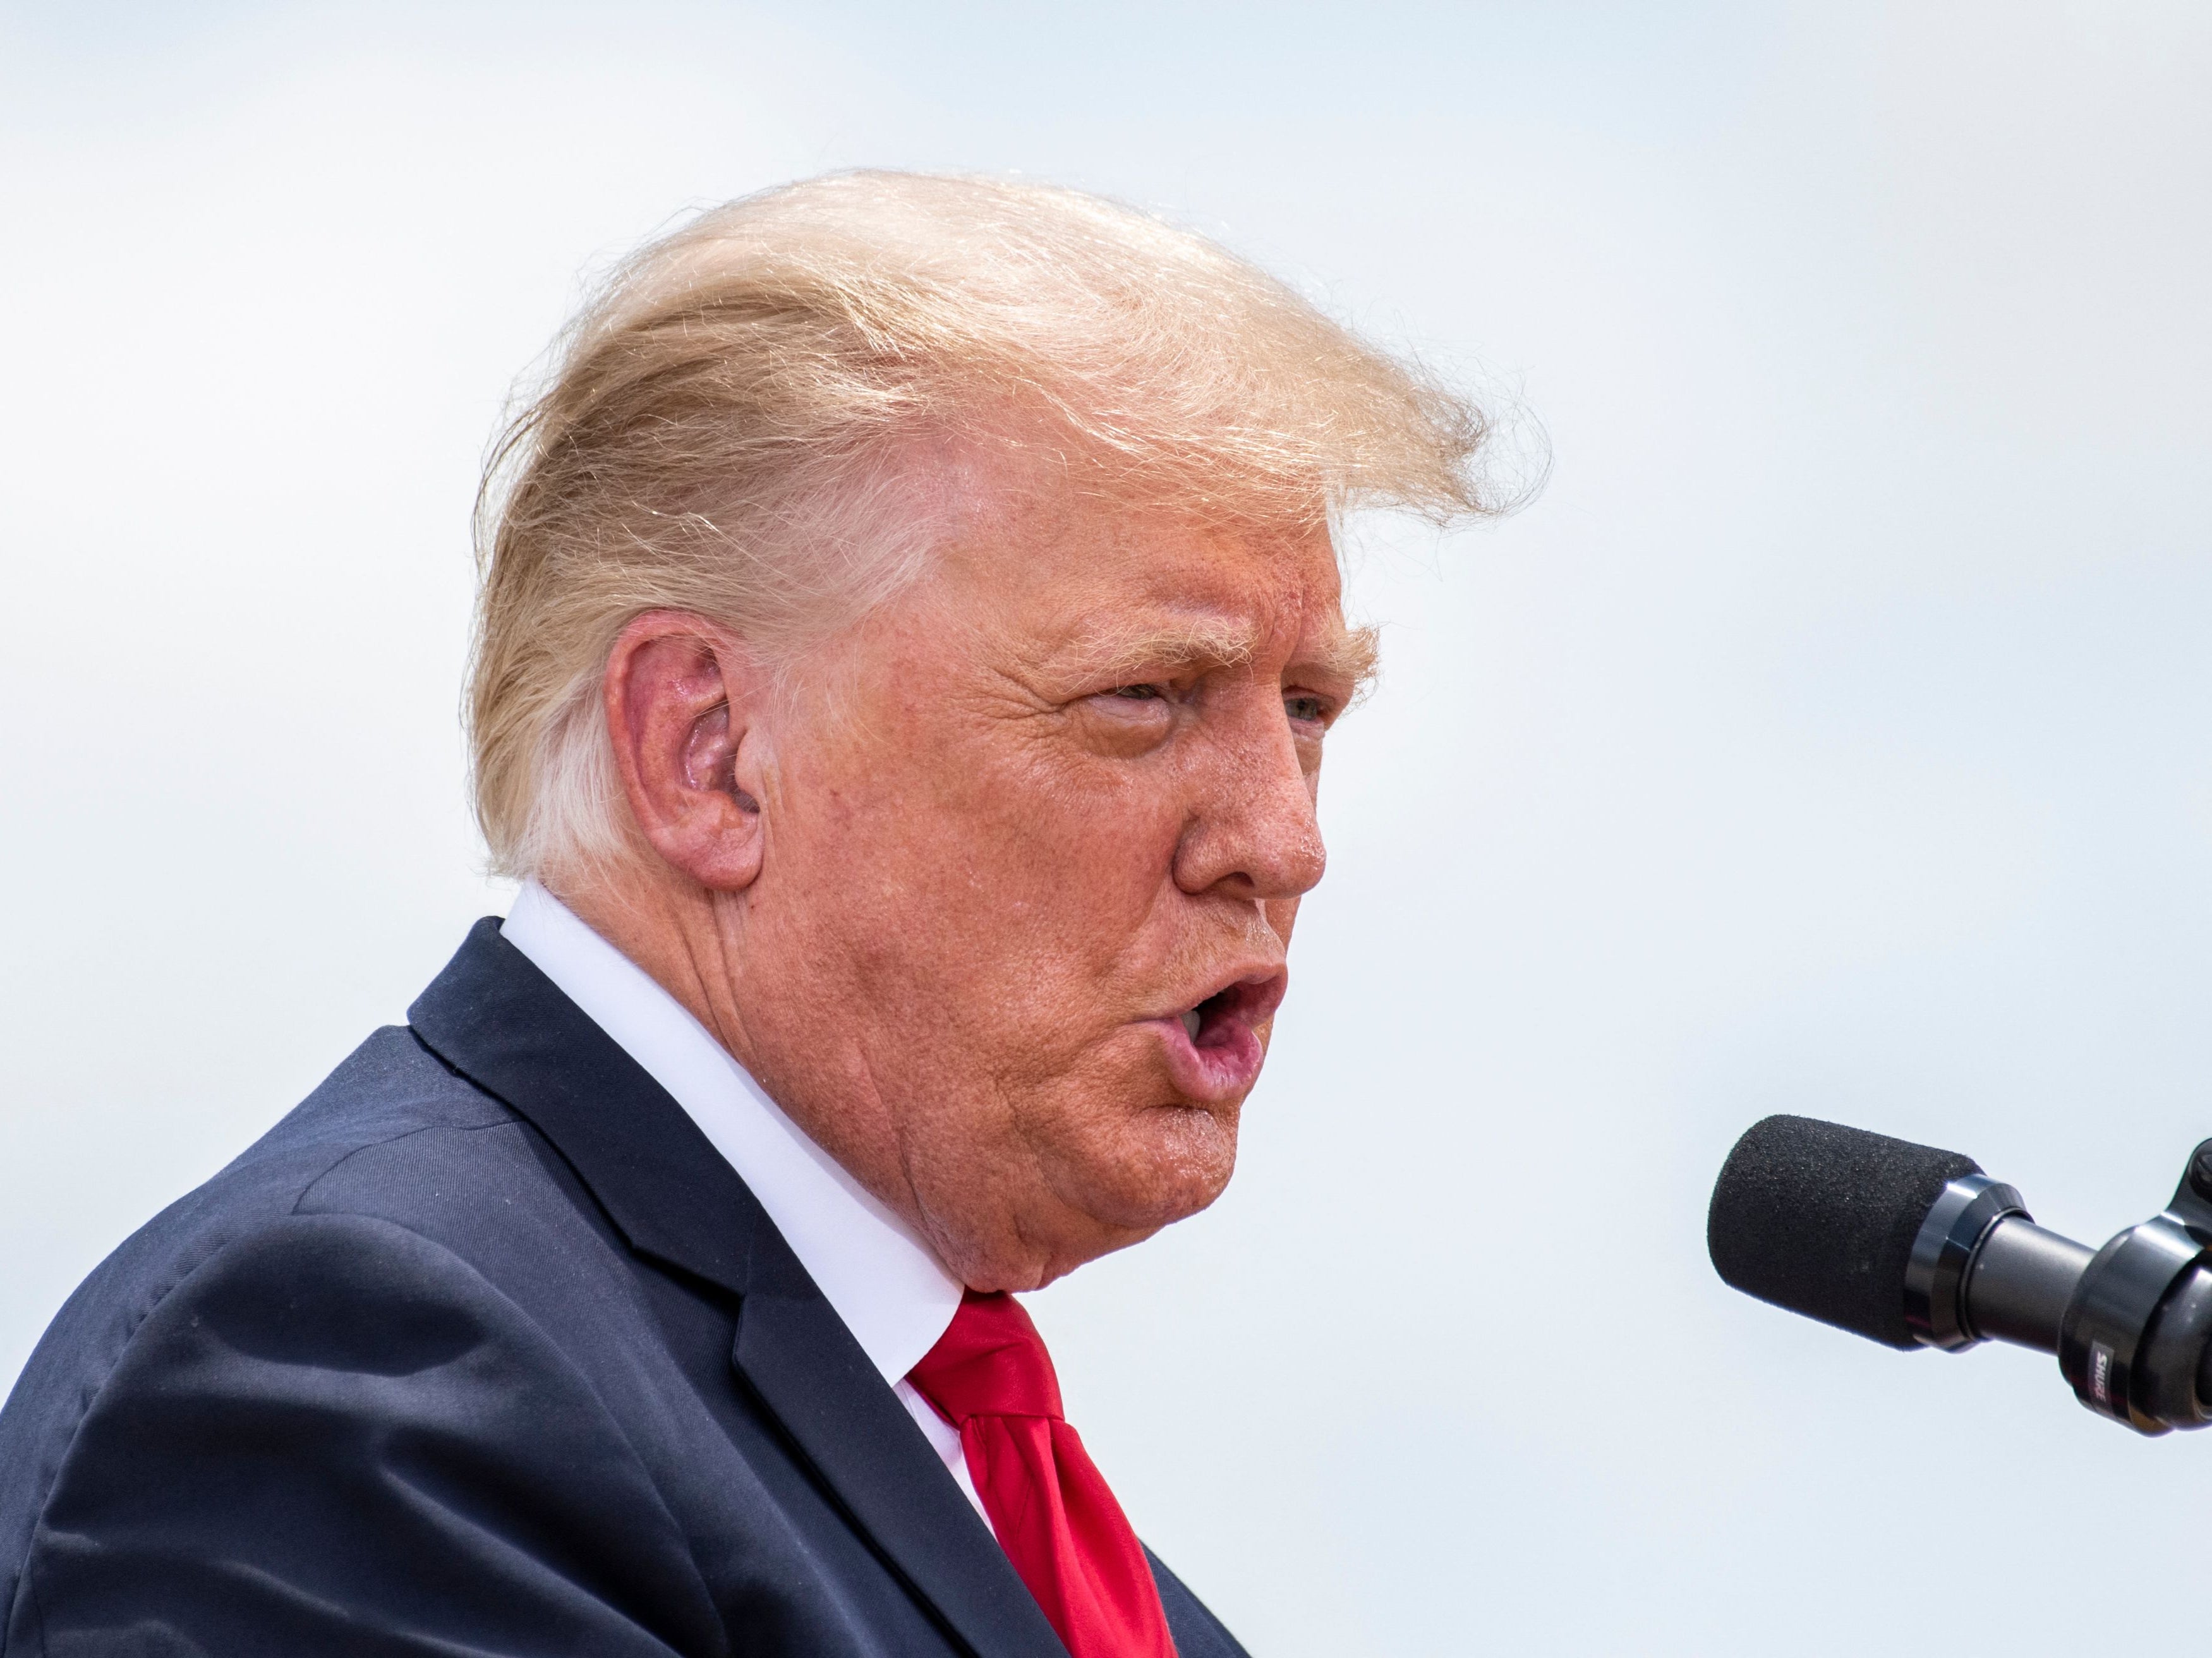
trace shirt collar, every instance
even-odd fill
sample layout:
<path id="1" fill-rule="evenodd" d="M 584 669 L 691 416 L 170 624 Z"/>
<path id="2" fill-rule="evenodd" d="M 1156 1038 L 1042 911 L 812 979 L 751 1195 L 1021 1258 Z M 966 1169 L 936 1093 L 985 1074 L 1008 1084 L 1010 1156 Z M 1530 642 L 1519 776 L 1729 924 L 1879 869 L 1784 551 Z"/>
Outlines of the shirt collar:
<path id="1" fill-rule="evenodd" d="M 870 1193 L 797 1127 L 701 1023 L 656 981 L 534 881 L 524 885 L 501 928 L 502 935 L 673 1097 L 750 1189 L 806 1271 L 887 1382 L 896 1382 L 936 1344 L 959 1307 L 963 1288 L 908 1224 Z"/>

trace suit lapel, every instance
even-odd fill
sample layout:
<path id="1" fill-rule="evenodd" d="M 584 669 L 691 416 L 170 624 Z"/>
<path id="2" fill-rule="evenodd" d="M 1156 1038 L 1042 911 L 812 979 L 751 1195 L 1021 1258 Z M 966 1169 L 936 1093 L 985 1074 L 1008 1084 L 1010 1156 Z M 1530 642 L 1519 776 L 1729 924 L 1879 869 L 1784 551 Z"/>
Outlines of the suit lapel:
<path id="1" fill-rule="evenodd" d="M 751 1252 L 773 1225 L 744 1183 L 678 1104 L 501 934 L 496 917 L 477 922 L 451 963 L 408 1011 L 411 1029 L 446 1064 L 530 1120 L 565 1157 L 634 1249 L 742 1296 L 749 1280 Z"/>
<path id="2" fill-rule="evenodd" d="M 1001 1549 L 747 1187 L 673 1098 L 500 933 L 497 918 L 485 918 L 408 1014 L 415 1033 L 446 1064 L 527 1118 L 563 1156 L 635 1251 L 735 1293 L 740 1303 L 732 1363 L 856 1526 L 918 1596 L 981 1658 L 1065 1658 L 1065 1650 Z"/>
<path id="3" fill-rule="evenodd" d="M 787 1296 L 757 1288 L 743 1304 L 732 1361 L 860 1526 L 896 1564 L 908 1581 L 978 1655 L 1065 1658 L 1065 1649 L 979 1515 L 945 1470 L 915 1424 L 819 1292 Z"/>

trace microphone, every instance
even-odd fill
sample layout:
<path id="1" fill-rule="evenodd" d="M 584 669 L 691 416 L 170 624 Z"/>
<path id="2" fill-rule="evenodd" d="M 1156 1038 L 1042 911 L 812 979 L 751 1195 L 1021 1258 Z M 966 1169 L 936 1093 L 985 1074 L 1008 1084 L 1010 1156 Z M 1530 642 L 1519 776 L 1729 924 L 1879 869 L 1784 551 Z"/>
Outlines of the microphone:
<path id="1" fill-rule="evenodd" d="M 2080 1400 L 2094 1412 L 2150 1435 L 2212 1423 L 2212 1139 L 2198 1145 L 2169 1208 L 2094 1250 L 2035 1224 L 2014 1187 L 1993 1180 L 1966 1156 L 1814 1119 L 1777 1114 L 1755 1124 L 1735 1145 L 1716 1182 L 1708 1218 L 1708 1250 L 1722 1279 L 1747 1295 L 1896 1348 L 1960 1351 L 1992 1339 L 2054 1354 Z"/>

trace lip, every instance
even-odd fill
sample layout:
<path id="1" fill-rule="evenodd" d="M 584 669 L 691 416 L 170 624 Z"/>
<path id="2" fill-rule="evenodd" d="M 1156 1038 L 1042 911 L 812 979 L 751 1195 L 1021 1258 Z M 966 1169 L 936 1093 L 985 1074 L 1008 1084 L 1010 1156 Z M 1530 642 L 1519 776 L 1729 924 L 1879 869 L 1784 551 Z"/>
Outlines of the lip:
<path id="1" fill-rule="evenodd" d="M 1142 1022 L 1159 1033 L 1164 1046 L 1171 1083 L 1183 1096 L 1204 1104 L 1230 1103 L 1247 1093 L 1257 1080 L 1265 1055 L 1257 1029 L 1276 1011 L 1287 988 L 1287 972 L 1276 968 L 1230 975 L 1184 1006 L 1199 1013 L 1200 1025 L 1194 1039 L 1182 1023 L 1182 1009 Z"/>

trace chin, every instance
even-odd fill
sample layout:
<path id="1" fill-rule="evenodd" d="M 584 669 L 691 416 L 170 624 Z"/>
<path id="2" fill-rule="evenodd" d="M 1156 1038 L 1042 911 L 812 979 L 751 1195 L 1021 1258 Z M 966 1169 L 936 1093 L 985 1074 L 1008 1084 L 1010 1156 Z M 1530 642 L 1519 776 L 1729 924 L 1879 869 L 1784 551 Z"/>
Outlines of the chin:
<path id="1" fill-rule="evenodd" d="M 1063 1200 L 1105 1227 L 1131 1234 L 1130 1243 L 1206 1209 L 1221 1195 L 1234 1172 L 1237 1139 L 1237 1111 L 1233 1108 L 1167 1105 L 1148 1108 L 1127 1122 L 1109 1145 L 1085 1148 L 1090 1153 L 1065 1171 L 1073 1178 L 1056 1182 Z"/>
<path id="2" fill-rule="evenodd" d="M 981 1291 L 1029 1291 L 1041 1288 L 1091 1260 L 1145 1241 L 1157 1232 L 1209 1206 L 1224 1191 L 1235 1167 L 1235 1123 L 1221 1124 L 1218 1113 L 1186 1107 L 1155 1108 L 1202 1121 L 1147 1126 L 1142 1133 L 1125 1135 L 1115 1146 L 1062 1161 L 1048 1177 L 1049 1197 L 1041 1207 L 1053 1217 L 1047 1224 L 1020 1227 L 1002 1249 L 969 1240 L 939 1236 L 936 1242 L 947 1266 L 969 1287 Z"/>

